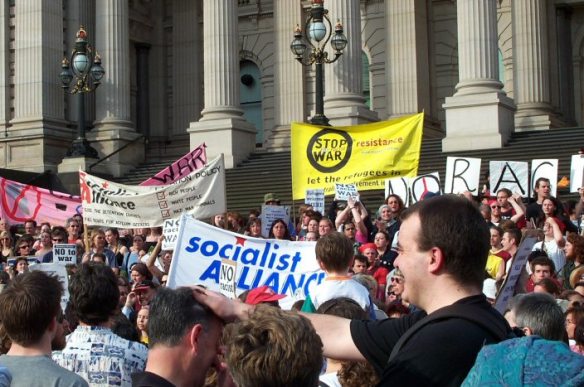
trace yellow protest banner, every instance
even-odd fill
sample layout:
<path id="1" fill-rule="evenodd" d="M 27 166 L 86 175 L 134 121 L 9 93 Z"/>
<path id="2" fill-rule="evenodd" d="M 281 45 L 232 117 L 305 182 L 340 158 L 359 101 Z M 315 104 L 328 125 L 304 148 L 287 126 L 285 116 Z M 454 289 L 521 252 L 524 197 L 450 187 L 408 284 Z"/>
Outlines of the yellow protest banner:
<path id="1" fill-rule="evenodd" d="M 324 127 L 303 123 L 292 123 L 291 132 L 291 148 L 293 199 L 304 199 L 306 189 L 324 188 L 326 195 L 334 193 L 334 183 L 356 184 L 360 191 L 384 189 L 385 179 L 406 176 L 415 177 L 417 174 L 424 117 L 422 113 L 381 122 L 345 127 Z"/>

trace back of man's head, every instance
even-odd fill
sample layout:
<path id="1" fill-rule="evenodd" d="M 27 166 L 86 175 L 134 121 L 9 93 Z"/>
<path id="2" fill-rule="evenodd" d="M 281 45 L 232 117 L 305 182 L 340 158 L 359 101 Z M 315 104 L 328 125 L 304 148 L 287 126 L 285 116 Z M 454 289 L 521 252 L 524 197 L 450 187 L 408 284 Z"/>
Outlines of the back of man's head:
<path id="1" fill-rule="evenodd" d="M 563 341 L 566 334 L 564 316 L 561 308 L 553 297 L 545 293 L 529 293 L 520 295 L 514 306 L 512 311 L 514 315 L 517 327 L 523 329 L 526 334 L 531 335 L 537 335 L 549 340 L 554 340 Z"/>
<path id="2" fill-rule="evenodd" d="M 149 336 L 149 344 L 150 348 L 154 348 L 159 345 L 170 347 L 178 346 L 189 329 L 196 324 L 201 324 L 204 328 L 208 327 L 211 319 L 214 315 L 210 310 L 204 307 L 193 298 L 192 290 L 188 288 L 179 288 L 175 290 L 167 288 L 161 288 L 156 295 L 150 304 L 150 311 L 148 324 Z"/>
<path id="3" fill-rule="evenodd" d="M 259 304 L 250 315 L 248 320 L 236 322 L 225 327 L 223 339 L 227 349 L 226 360 L 234 380 L 240 387 L 263 386 L 316 386 L 322 366 L 323 355 L 322 342 L 310 322 L 304 317 L 296 313 L 286 312 L 279 309 Z"/>
<path id="4" fill-rule="evenodd" d="M 341 233 L 337 232 L 332 232 L 318 239 L 315 250 L 317 259 L 320 260 L 325 270 L 332 272 L 340 272 L 348 270 L 350 264 L 353 257 L 353 246 L 351 241 Z"/>
<path id="5" fill-rule="evenodd" d="M 485 267 L 490 246 L 490 234 L 488 226 L 475 204 L 464 198 L 454 195 L 442 195 L 419 202 L 409 208 L 403 216 L 404 220 L 416 214 L 419 218 L 422 230 L 418 236 L 418 246 L 421 251 L 427 251 L 433 247 L 440 248 L 445 258 L 445 271 L 453 277 L 457 282 L 482 288 Z"/>
<path id="6" fill-rule="evenodd" d="M 60 310 L 60 301 L 62 293 L 62 286 L 58 279 L 40 271 L 32 271 L 17 276 L 0 294 L 0 318 L 8 335 L 12 341 L 25 347 L 38 343 L 51 323 L 52 319 L 56 317 Z"/>
<path id="7" fill-rule="evenodd" d="M 89 325 L 98 325 L 107 322 L 111 316 L 115 313 L 119 300 L 119 291 L 116 276 L 110 267 L 94 263 L 87 263 L 80 265 L 77 271 L 71 278 L 69 285 L 70 299 L 80 321 Z"/>

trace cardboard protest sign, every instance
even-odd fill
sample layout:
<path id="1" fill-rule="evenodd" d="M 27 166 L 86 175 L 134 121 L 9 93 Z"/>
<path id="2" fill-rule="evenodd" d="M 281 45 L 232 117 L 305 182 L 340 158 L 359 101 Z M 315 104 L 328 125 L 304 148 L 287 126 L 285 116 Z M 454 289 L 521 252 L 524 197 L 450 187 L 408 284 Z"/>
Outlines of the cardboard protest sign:
<path id="1" fill-rule="evenodd" d="M 205 142 L 187 153 L 167 167 L 163 169 L 155 175 L 140 184 L 142 186 L 168 185 L 175 182 L 178 180 L 187 176 L 193 172 L 198 170 L 205 166 L 207 162 L 206 149 Z"/>
<path id="2" fill-rule="evenodd" d="M 477 158 L 447 157 L 445 184 L 444 187 L 444 193 L 459 194 L 467 191 L 471 192 L 473 196 L 477 196 L 480 190 L 480 177 L 481 159 Z"/>
<path id="3" fill-rule="evenodd" d="M 417 176 L 424 117 L 424 113 L 408 115 L 386 121 L 345 127 L 324 127 L 303 123 L 292 122 L 291 133 L 292 180 L 294 199 L 303 199 L 307 189 L 316 188 L 325 188 L 325 194 L 333 194 L 335 183 L 354 183 L 360 191 L 383 189 L 386 179 L 394 177 Z"/>
<path id="4" fill-rule="evenodd" d="M 55 262 L 53 263 L 43 263 L 30 266 L 29 270 L 33 271 L 35 270 L 42 271 L 49 275 L 57 277 L 63 288 L 63 293 L 61 299 L 61 307 L 64 312 L 70 297 L 68 289 L 68 278 L 67 271 L 65 266 Z"/>
<path id="5" fill-rule="evenodd" d="M 226 211 L 225 186 L 225 170 L 222 155 L 211 161 L 204 167 L 170 185 L 158 186 L 129 186 L 105 180 L 80 171 L 80 184 L 85 223 L 89 225 L 106 226 L 125 228 L 137 228 L 162 226 L 165 220 L 178 217 L 184 212 L 199 218 L 206 218 Z"/>
<path id="6" fill-rule="evenodd" d="M 312 288 L 323 281 L 325 274 L 319 267 L 315 257 L 315 242 L 297 242 L 254 238 L 224 230 L 196 220 L 188 216 L 183 216 L 180 221 L 181 225 L 177 244 L 171 264 L 167 286 L 172 288 L 197 284 L 201 284 L 215 291 L 220 291 L 221 262 L 224 258 L 237 262 L 236 278 L 237 282 L 236 291 L 238 295 L 243 291 L 267 285 L 273 288 L 275 292 L 289 296 L 279 301 L 283 308 L 290 307 L 296 294 L 309 294 Z"/>
<path id="7" fill-rule="evenodd" d="M 398 178 L 387 179 L 385 182 L 385 199 L 391 194 L 395 194 L 399 196 L 403 201 L 405 207 L 409 206 L 410 196 L 410 188 L 411 178 L 407 177 L 402 177 Z"/>
<path id="8" fill-rule="evenodd" d="M 506 161 L 490 161 L 489 166 L 489 185 L 491 194 L 495 194 L 502 188 L 508 188 L 511 192 L 521 194 L 522 197 L 526 197 L 529 193 L 528 174 L 528 162 Z"/>
<path id="9" fill-rule="evenodd" d="M 72 264 L 77 264 L 77 248 L 76 244 L 55 244 L 53 247 L 53 262 L 63 265 Z"/>
<path id="10" fill-rule="evenodd" d="M 180 218 L 176 218 L 172 219 L 168 219 L 164 220 L 163 227 L 163 231 L 164 239 L 162 245 L 162 250 L 174 250 L 178 235 L 180 224 Z"/>
<path id="11" fill-rule="evenodd" d="M 11 224 L 23 223 L 27 220 L 32 219 L 38 223 L 47 222 L 51 224 L 64 224 L 68 218 L 82 212 L 81 207 L 81 200 L 78 196 L 74 196 L 16 182 L 0 177 L 0 218 L 8 220 Z"/>
<path id="12" fill-rule="evenodd" d="M 335 195 L 336 199 L 342 201 L 346 201 L 350 198 L 354 198 L 357 202 L 359 200 L 359 196 L 357 188 L 355 184 L 343 184 L 335 183 Z"/>
<path id="13" fill-rule="evenodd" d="M 221 263 L 219 281 L 220 292 L 224 295 L 230 298 L 234 299 L 237 297 L 236 293 L 237 277 L 236 279 L 237 262 L 229 259 L 222 259 Z"/>
<path id="14" fill-rule="evenodd" d="M 557 197 L 557 186 L 556 182 L 558 181 L 558 159 L 535 159 L 531 161 L 531 166 L 530 191 L 529 196 L 533 196 L 533 189 L 538 178 L 542 177 L 549 179 L 552 183 L 550 186 L 552 196 Z"/>
<path id="15" fill-rule="evenodd" d="M 527 230 L 519 246 L 516 254 L 512 261 L 511 266 L 507 274 L 506 278 L 496 299 L 494 307 L 503 315 L 509 301 L 514 295 L 516 285 L 520 277 L 522 271 L 525 268 L 528 256 L 531 254 L 533 246 L 538 240 L 538 230 Z"/>
<path id="16" fill-rule="evenodd" d="M 584 155 L 577 154 L 579 155 L 571 155 L 570 184 L 570 192 L 574 193 L 578 191 L 581 187 L 584 187 Z"/>
<path id="17" fill-rule="evenodd" d="M 270 229 L 273 222 L 278 219 L 282 219 L 288 226 L 290 219 L 289 208 L 285 206 L 275 205 L 262 205 L 261 215 L 260 218 L 261 218 L 262 236 L 266 238 L 269 236 Z"/>
<path id="18" fill-rule="evenodd" d="M 325 208 L 325 198 L 324 189 L 307 189 L 305 197 L 305 204 L 309 205 L 313 207 L 314 211 L 321 212 L 319 213 L 324 214 Z"/>
<path id="19" fill-rule="evenodd" d="M 439 172 L 434 172 L 432 173 L 415 177 L 410 180 L 410 185 L 409 189 L 410 193 L 410 204 L 414 204 L 423 199 L 424 196 L 429 193 L 434 193 L 439 194 L 441 193 Z"/>

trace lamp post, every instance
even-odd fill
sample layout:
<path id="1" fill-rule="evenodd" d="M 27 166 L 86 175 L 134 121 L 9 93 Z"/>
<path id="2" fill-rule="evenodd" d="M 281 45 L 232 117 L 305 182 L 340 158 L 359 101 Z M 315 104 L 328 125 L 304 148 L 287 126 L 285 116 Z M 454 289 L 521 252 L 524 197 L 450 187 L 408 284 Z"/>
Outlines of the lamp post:
<path id="1" fill-rule="evenodd" d="M 328 10 L 324 8 L 324 0 L 313 0 L 311 7 L 310 14 L 305 24 L 304 32 L 297 24 L 294 34 L 294 38 L 290 46 L 295 57 L 302 65 L 307 66 L 315 65 L 316 72 L 315 87 L 316 100 L 315 101 L 315 114 L 310 121 L 314 125 L 329 126 L 329 119 L 324 115 L 324 71 L 323 64 L 328 63 L 332 63 L 338 60 L 347 44 L 347 39 L 343 33 L 343 26 L 338 20 L 333 31 L 332 24 L 328 15 Z M 334 51 L 334 58 L 329 60 L 329 54 L 326 50 L 326 44 L 330 41 L 331 46 Z M 309 55 L 305 57 L 307 46 L 307 41 L 311 48 Z"/>
<path id="2" fill-rule="evenodd" d="M 85 94 L 93 91 L 98 87 L 105 72 L 101 64 L 101 57 L 87 41 L 87 33 L 82 25 L 76 35 L 76 40 L 74 48 L 69 59 L 65 57 L 62 62 L 62 69 L 60 76 L 63 86 L 62 86 L 66 93 L 78 95 L 78 126 L 77 137 L 73 142 L 71 147 L 67 152 L 66 157 L 83 157 L 98 158 L 97 150 L 91 147 L 85 136 L 86 129 L 85 122 Z M 69 86 L 72 80 L 74 80 L 74 85 L 70 91 Z"/>

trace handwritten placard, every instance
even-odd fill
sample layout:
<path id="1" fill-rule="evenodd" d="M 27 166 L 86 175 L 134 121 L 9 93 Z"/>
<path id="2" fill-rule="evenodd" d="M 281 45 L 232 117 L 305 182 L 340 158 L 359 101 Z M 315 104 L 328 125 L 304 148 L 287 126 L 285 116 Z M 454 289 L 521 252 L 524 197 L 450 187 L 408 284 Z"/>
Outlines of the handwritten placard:
<path id="1" fill-rule="evenodd" d="M 358 201 L 359 196 L 357 188 L 355 184 L 344 184 L 336 183 L 335 186 L 335 196 L 337 200 L 347 200 L 350 198 L 354 198 Z"/>

